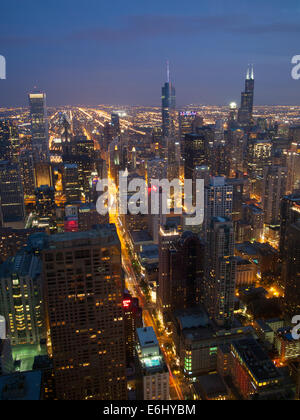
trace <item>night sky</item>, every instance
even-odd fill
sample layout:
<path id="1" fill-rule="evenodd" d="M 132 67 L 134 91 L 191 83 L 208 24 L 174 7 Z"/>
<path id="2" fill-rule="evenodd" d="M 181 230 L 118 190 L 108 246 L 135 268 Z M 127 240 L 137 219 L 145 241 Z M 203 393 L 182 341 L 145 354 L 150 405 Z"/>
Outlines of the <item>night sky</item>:
<path id="1" fill-rule="evenodd" d="M 10 0 L 1 2 L 0 17 L 0 53 L 7 58 L 7 81 L 0 80 L 0 107 L 26 105 L 26 93 L 36 85 L 47 93 L 49 105 L 82 104 L 125 104 L 156 105 L 160 103 L 161 86 L 165 80 L 165 61 L 170 59 L 172 79 L 176 85 L 178 105 L 193 103 L 224 105 L 234 100 L 239 102 L 248 63 L 254 63 L 256 76 L 256 104 L 283 104 L 300 105 L 300 81 L 294 81 L 291 77 L 291 57 L 300 53 L 300 0 L 151 0 L 112 0 Z"/>

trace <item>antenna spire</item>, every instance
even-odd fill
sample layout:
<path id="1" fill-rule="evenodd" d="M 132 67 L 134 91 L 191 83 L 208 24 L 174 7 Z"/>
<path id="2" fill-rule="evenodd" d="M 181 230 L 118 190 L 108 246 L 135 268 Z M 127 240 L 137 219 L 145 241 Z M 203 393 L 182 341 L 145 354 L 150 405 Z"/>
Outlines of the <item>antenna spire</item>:
<path id="1" fill-rule="evenodd" d="M 167 82 L 170 83 L 170 64 L 168 59 L 167 62 Z"/>

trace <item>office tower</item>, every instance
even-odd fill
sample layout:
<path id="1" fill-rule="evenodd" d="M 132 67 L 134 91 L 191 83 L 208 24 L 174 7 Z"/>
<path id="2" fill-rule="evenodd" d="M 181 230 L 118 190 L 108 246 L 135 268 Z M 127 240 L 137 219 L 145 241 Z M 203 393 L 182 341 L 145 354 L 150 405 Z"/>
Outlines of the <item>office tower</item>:
<path id="1" fill-rule="evenodd" d="M 209 166 L 209 141 L 213 142 L 213 136 L 214 134 L 212 130 L 204 131 L 204 128 L 200 133 L 196 134 L 188 134 L 186 135 L 182 145 L 182 154 L 184 166 L 184 175 L 185 179 L 193 179 L 194 173 L 196 167 Z"/>
<path id="2" fill-rule="evenodd" d="M 86 136 L 78 135 L 71 138 L 70 143 L 68 143 L 68 148 L 64 150 L 63 158 L 63 162 L 66 164 L 77 165 L 78 171 L 78 183 L 84 196 L 85 201 L 91 201 L 91 184 L 92 180 L 96 173 L 96 157 L 94 151 L 94 144 L 93 140 L 88 140 Z"/>
<path id="3" fill-rule="evenodd" d="M 179 239 L 180 233 L 175 225 L 169 225 L 160 226 L 159 237 L 159 276 L 158 299 L 158 305 L 160 309 L 163 314 L 171 310 L 170 301 L 169 303 L 170 298 L 169 294 L 170 276 L 171 271 L 169 254 L 172 244 Z"/>
<path id="4" fill-rule="evenodd" d="M 294 194 L 283 197 L 281 202 L 280 217 L 280 250 L 281 258 L 283 259 L 287 256 L 286 247 L 285 248 L 287 237 L 287 231 L 290 226 L 300 220 L 300 194 Z"/>
<path id="5" fill-rule="evenodd" d="M 236 127 L 237 123 L 238 112 L 237 109 L 237 105 L 235 102 L 231 102 L 229 106 L 230 110 L 228 120 L 228 128 L 229 130 Z"/>
<path id="6" fill-rule="evenodd" d="M 118 113 L 112 113 L 111 116 L 111 124 L 113 137 L 120 136 L 121 132 L 120 123 L 120 118 Z"/>
<path id="7" fill-rule="evenodd" d="M 19 158 L 20 146 L 18 130 L 17 125 L 12 121 L 8 120 L 0 121 L 0 159 L 6 161 L 17 163 L 19 162 Z"/>
<path id="8" fill-rule="evenodd" d="M 139 399 L 147 401 L 168 400 L 170 399 L 169 379 L 169 371 L 159 346 L 158 340 L 152 327 L 138 328 L 137 333 L 138 341 L 137 346 L 139 369 L 139 378 L 141 383 L 138 389 L 139 395 Z"/>
<path id="9" fill-rule="evenodd" d="M 35 186 L 35 178 L 34 163 L 33 156 L 31 152 L 26 150 L 21 152 L 20 157 L 20 171 L 22 182 L 25 201 L 27 200 L 25 199 L 33 198 L 34 194 Z"/>
<path id="10" fill-rule="evenodd" d="M 78 165 L 76 164 L 64 164 L 63 171 L 63 186 L 65 195 L 68 203 L 76 202 L 80 202 L 81 200 L 81 188 L 79 180 Z"/>
<path id="11" fill-rule="evenodd" d="M 238 221 L 243 219 L 243 207 L 244 203 L 250 199 L 250 183 L 248 177 L 242 176 L 238 177 L 232 178 L 227 179 L 227 183 L 233 187 L 233 197 L 232 218 L 234 222 Z"/>
<path id="12" fill-rule="evenodd" d="M 273 145 L 270 140 L 260 139 L 250 139 L 248 146 L 247 155 L 248 173 L 253 182 L 257 179 L 263 177 L 265 168 L 267 166 L 272 166 L 272 149 Z"/>
<path id="13" fill-rule="evenodd" d="M 266 399 L 275 400 L 284 399 L 283 389 L 279 387 L 282 380 L 281 374 L 267 354 L 255 339 L 249 338 L 250 339 L 238 340 L 231 343 L 230 354 L 230 374 L 236 387 L 245 400 L 252 400 L 254 396 L 258 399 Z"/>
<path id="14" fill-rule="evenodd" d="M 282 262 L 282 283 L 285 289 L 285 299 L 284 303 L 285 311 L 288 316 L 292 317 L 300 313 L 300 249 L 300 195 L 291 195 L 283 198 L 281 206 L 281 221 L 280 244 L 280 251 Z"/>
<path id="15" fill-rule="evenodd" d="M 89 399 L 100 400 L 121 400 L 127 398 L 125 371 L 126 358 L 124 332 L 123 295 L 124 288 L 122 272 L 121 255 L 121 248 L 117 233 L 114 225 L 99 225 L 91 231 L 59 234 L 50 236 L 48 242 L 48 247 L 43 251 L 46 315 L 50 336 L 55 379 L 56 395 L 59 400 L 85 400 Z"/>
<path id="16" fill-rule="evenodd" d="M 35 192 L 35 212 L 38 219 L 38 227 L 48 228 L 48 230 L 53 232 L 57 228 L 56 221 L 56 214 L 55 193 L 55 189 L 46 185 L 36 189 Z"/>
<path id="17" fill-rule="evenodd" d="M 1 265 L 0 270 L 0 312 L 6 319 L 8 330 L 8 336 L 12 345 L 31 344 L 40 345 L 40 340 L 45 338 L 45 334 L 43 306 L 42 295 L 43 297 L 41 272 L 42 274 L 42 264 L 41 260 L 34 252 L 26 250 L 22 250 L 15 256 L 10 258 Z"/>
<path id="18" fill-rule="evenodd" d="M 46 162 L 40 162 L 34 164 L 35 174 L 35 184 L 36 188 L 38 188 L 45 185 L 51 186 L 53 185 L 52 174 L 52 169 L 50 164 Z"/>
<path id="19" fill-rule="evenodd" d="M 274 225 L 279 224 L 280 214 L 280 204 L 282 199 L 286 193 L 287 180 L 288 172 L 287 168 L 276 165 L 265 168 L 263 183 L 262 206 L 264 210 L 265 214 L 265 224 Z"/>
<path id="20" fill-rule="evenodd" d="M 179 127 L 180 139 L 182 142 L 185 138 L 185 135 L 193 133 L 197 133 L 197 129 L 200 128 L 203 124 L 203 118 L 198 115 L 197 112 L 193 111 L 183 111 L 179 112 Z"/>
<path id="21" fill-rule="evenodd" d="M 10 341 L 9 339 L 1 339 L 1 336 L 0 339 L 0 377 L 3 375 L 8 375 L 14 371 L 14 369 L 12 353 Z"/>
<path id="22" fill-rule="evenodd" d="M 35 162 L 49 162 L 49 142 L 48 125 L 48 121 L 46 105 L 46 93 L 29 93 L 29 105 L 30 109 L 31 125 L 32 145 L 34 158 Z"/>
<path id="23" fill-rule="evenodd" d="M 135 361 L 136 352 L 137 336 L 137 328 L 142 328 L 143 326 L 142 308 L 139 305 L 139 301 L 137 298 L 133 298 L 129 292 L 125 291 L 123 299 L 123 311 L 124 315 L 125 335 L 126 357 L 126 362 L 128 366 Z"/>
<path id="24" fill-rule="evenodd" d="M 238 172 L 244 172 L 248 169 L 245 166 L 245 156 L 247 149 L 247 138 L 245 135 L 244 130 L 237 128 L 232 128 L 228 131 L 227 140 L 227 160 L 229 164 L 228 173 L 230 177 L 235 177 Z"/>
<path id="25" fill-rule="evenodd" d="M 263 239 L 264 229 L 264 213 L 263 209 L 253 204 L 248 204 L 243 206 L 244 214 L 244 220 L 250 227 L 251 225 L 251 238 L 247 238 L 250 240 L 254 240 L 259 241 Z"/>
<path id="26" fill-rule="evenodd" d="M 234 316 L 234 304 L 237 266 L 237 262 L 234 256 L 234 229 L 233 224 L 229 218 L 213 217 L 210 222 L 207 243 L 206 277 L 204 284 L 203 293 L 204 303 L 209 314 L 215 321 L 218 325 L 230 328 L 232 324 Z"/>
<path id="27" fill-rule="evenodd" d="M 163 138 L 162 131 L 162 127 L 154 127 L 152 133 L 152 139 L 151 150 L 153 154 L 154 154 L 156 158 L 164 158 Z"/>
<path id="28" fill-rule="evenodd" d="M 204 246 L 197 235 L 191 232 L 185 231 L 181 237 L 174 240 L 164 252 L 164 260 L 168 259 L 169 272 L 167 276 L 161 276 L 159 286 L 164 292 L 161 296 L 161 306 L 165 308 L 171 313 L 175 310 L 188 308 L 200 303 L 204 277 L 204 261 L 205 255 Z"/>
<path id="29" fill-rule="evenodd" d="M 180 149 L 180 144 L 178 140 L 174 137 L 169 137 L 166 139 L 167 143 L 167 177 L 171 183 L 174 179 L 179 179 L 180 169 L 180 160 L 181 156 Z"/>
<path id="30" fill-rule="evenodd" d="M 169 63 L 167 69 L 167 81 L 162 89 L 162 133 L 163 139 L 170 137 L 174 134 L 174 124 L 173 120 L 176 107 L 176 93 L 175 88 L 171 82 L 170 79 Z"/>
<path id="31" fill-rule="evenodd" d="M 233 211 L 233 186 L 230 182 L 230 180 L 226 181 L 226 178 L 222 177 L 211 177 L 209 185 L 205 185 L 205 200 L 204 227 L 205 238 L 206 236 L 207 230 L 213 217 L 227 217 L 231 218 Z"/>
<path id="32" fill-rule="evenodd" d="M 238 113 L 238 123 L 243 126 L 250 126 L 253 122 L 253 115 L 254 93 L 254 88 L 255 84 L 254 77 L 254 70 L 253 66 L 249 66 L 247 72 L 245 84 L 245 90 L 242 94 L 241 102 L 241 106 Z"/>
<path id="33" fill-rule="evenodd" d="M 0 161 L 0 187 L 1 209 L 1 214 L 3 226 L 8 227 L 17 227 L 21 228 L 24 227 L 24 221 L 25 217 L 24 210 L 24 197 L 22 185 L 20 177 L 20 173 L 19 166 L 11 163 L 7 161 Z"/>

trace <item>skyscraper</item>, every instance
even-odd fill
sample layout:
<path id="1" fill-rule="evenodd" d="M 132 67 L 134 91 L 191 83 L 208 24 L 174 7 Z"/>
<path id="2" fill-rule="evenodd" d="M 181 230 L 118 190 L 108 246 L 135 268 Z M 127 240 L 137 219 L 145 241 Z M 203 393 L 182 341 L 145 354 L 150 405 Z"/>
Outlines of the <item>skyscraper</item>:
<path id="1" fill-rule="evenodd" d="M 138 388 L 139 396 L 138 394 L 139 399 L 148 401 L 159 400 L 170 400 L 169 385 L 169 371 L 161 352 L 157 338 L 152 327 L 146 327 L 137 329 L 137 336 L 138 338 L 137 347 L 139 366 L 139 373 L 140 385 Z"/>
<path id="2" fill-rule="evenodd" d="M 45 338 L 44 315 L 42 298 L 43 294 L 42 289 L 42 280 L 41 276 L 42 270 L 42 264 L 41 259 L 32 252 L 22 250 L 15 256 L 9 259 L 1 265 L 0 274 L 0 313 L 5 317 L 9 332 L 8 332 L 12 345 L 31 344 L 39 345 L 42 338 Z"/>
<path id="3" fill-rule="evenodd" d="M 300 195 L 291 195 L 283 198 L 281 205 L 281 220 L 280 243 L 280 251 L 282 262 L 282 283 L 285 289 L 285 299 L 284 301 L 285 311 L 288 316 L 292 317 L 299 314 L 300 308 L 300 256 Z"/>
<path id="4" fill-rule="evenodd" d="M 264 177 L 263 183 L 262 206 L 264 210 L 265 214 L 265 224 L 272 224 L 274 225 L 279 224 L 280 216 L 280 204 L 282 199 L 286 193 L 288 172 L 288 169 L 279 165 L 271 165 L 273 166 L 266 167 Z"/>
<path id="5" fill-rule="evenodd" d="M 3 225 L 7 227 L 16 227 L 23 228 L 24 226 L 25 213 L 24 208 L 24 197 L 22 185 L 19 170 L 19 165 L 11 163 L 7 161 L 0 161 L 0 187 L 1 209 L 1 214 Z"/>
<path id="6" fill-rule="evenodd" d="M 98 225 L 95 229 L 85 232 L 76 232 L 53 235 L 49 237 L 47 248 L 43 252 L 46 316 L 50 334 L 57 398 L 65 400 L 85 400 L 89 399 L 100 400 L 121 400 L 127 398 L 125 371 L 126 360 L 123 303 L 123 293 L 124 289 L 121 260 L 121 248 L 117 233 L 114 225 Z"/>
<path id="7" fill-rule="evenodd" d="M 170 80 L 170 76 L 169 63 L 167 65 L 167 81 L 162 89 L 162 124 L 163 138 L 165 139 L 172 135 L 173 127 L 173 115 L 175 111 L 176 107 L 176 92 L 174 87 Z"/>
<path id="8" fill-rule="evenodd" d="M 240 125 L 244 126 L 248 126 L 252 124 L 253 120 L 254 91 L 255 84 L 254 75 L 254 70 L 253 66 L 249 65 L 246 76 L 245 86 L 245 90 L 242 94 L 241 101 L 241 106 L 239 110 L 238 117 L 238 121 Z"/>
<path id="9" fill-rule="evenodd" d="M 205 239 L 212 219 L 212 218 L 217 217 L 224 217 L 231 218 L 233 213 L 233 185 L 223 177 L 211 177 L 209 185 L 205 186 L 205 209 L 204 232 Z"/>
<path id="10" fill-rule="evenodd" d="M 158 300 L 159 306 L 162 313 L 168 312 L 171 308 L 169 289 L 170 289 L 170 260 L 169 255 L 170 249 L 173 243 L 179 239 L 180 235 L 177 226 L 167 225 L 160 228 L 159 237 L 159 277 Z"/>
<path id="11" fill-rule="evenodd" d="M 12 121 L 7 120 L 0 121 L 0 160 L 9 160 L 10 162 L 19 163 L 19 153 L 20 149 L 18 129 L 16 124 Z"/>
<path id="12" fill-rule="evenodd" d="M 187 231 L 182 234 L 180 238 L 169 247 L 169 254 L 168 254 L 170 269 L 169 277 L 162 278 L 163 281 L 168 280 L 162 286 L 167 292 L 168 299 L 164 306 L 168 305 L 171 311 L 188 308 L 199 304 L 201 299 L 201 290 L 204 279 L 204 254 L 205 256 L 204 246 L 198 236 L 191 232 Z"/>
<path id="13" fill-rule="evenodd" d="M 48 126 L 48 121 L 46 105 L 46 93 L 29 93 L 29 101 L 31 121 L 31 126 L 32 144 L 34 159 L 36 163 L 41 162 L 49 162 L 49 149 Z"/>
<path id="14" fill-rule="evenodd" d="M 237 262 L 234 256 L 234 229 L 233 224 L 228 218 L 214 217 L 210 222 L 208 238 L 208 257 L 206 261 L 207 266 L 203 292 L 203 301 L 210 316 L 215 320 L 218 325 L 230 328 L 232 324 L 234 316 L 234 305 L 236 278 Z"/>

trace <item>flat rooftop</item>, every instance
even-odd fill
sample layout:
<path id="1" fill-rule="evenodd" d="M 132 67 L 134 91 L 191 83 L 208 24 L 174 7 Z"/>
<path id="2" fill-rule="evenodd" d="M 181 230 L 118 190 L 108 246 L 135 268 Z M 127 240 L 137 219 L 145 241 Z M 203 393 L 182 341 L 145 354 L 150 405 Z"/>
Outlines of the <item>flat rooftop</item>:
<path id="1" fill-rule="evenodd" d="M 141 230 L 137 231 L 131 231 L 130 234 L 135 244 L 136 243 L 147 242 L 151 242 L 152 240 L 152 238 L 148 232 L 149 231 L 144 230 Z"/>
<path id="2" fill-rule="evenodd" d="M 259 383 L 268 381 L 273 380 L 280 379 L 280 375 L 277 369 L 273 363 L 268 356 L 261 347 L 256 340 L 252 339 L 243 339 L 245 340 L 240 340 L 233 343 L 232 346 L 239 356 L 242 361 L 247 367 L 253 376 Z"/>
<path id="3" fill-rule="evenodd" d="M 159 344 L 155 333 L 153 327 L 146 327 L 144 328 L 138 328 L 137 331 L 138 339 L 141 347 L 143 348 L 155 346 L 159 346 Z"/>

